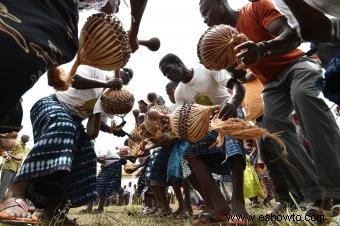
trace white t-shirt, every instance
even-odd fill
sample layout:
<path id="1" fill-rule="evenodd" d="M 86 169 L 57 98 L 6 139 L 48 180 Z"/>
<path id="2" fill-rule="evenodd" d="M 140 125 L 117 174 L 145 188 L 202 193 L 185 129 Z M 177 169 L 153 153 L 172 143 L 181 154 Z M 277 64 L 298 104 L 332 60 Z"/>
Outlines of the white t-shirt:
<path id="1" fill-rule="evenodd" d="M 83 89 L 76 89 L 71 87 L 66 91 L 57 91 L 55 94 L 60 103 L 73 114 L 78 116 L 84 119 L 89 117 L 91 115 L 97 113 L 102 113 L 104 112 L 99 98 L 102 93 L 104 89 L 103 88 Z M 85 77 L 90 78 L 106 81 L 114 77 L 106 74 L 102 71 L 98 69 L 88 66 L 84 65 L 80 65 L 76 73 L 80 75 Z"/>
<path id="2" fill-rule="evenodd" d="M 106 163 L 101 165 L 106 166 L 107 166 L 117 161 L 119 161 L 117 160 L 121 158 L 120 157 L 117 152 L 117 150 L 112 149 L 100 148 L 96 148 L 96 153 L 98 157 L 105 156 L 106 156 L 107 159 L 109 158 L 113 158 L 110 160 L 106 160 L 105 162 Z"/>
<path id="3" fill-rule="evenodd" d="M 227 84 L 230 78 L 230 76 L 228 72 L 224 70 L 218 71 L 212 71 L 207 69 L 203 66 L 194 69 L 193 77 L 190 82 L 186 83 L 180 82 L 177 87 L 175 91 L 175 98 L 176 104 L 193 103 L 197 103 L 203 105 L 219 105 L 223 103 L 227 98 L 231 98 L 226 87 Z"/>

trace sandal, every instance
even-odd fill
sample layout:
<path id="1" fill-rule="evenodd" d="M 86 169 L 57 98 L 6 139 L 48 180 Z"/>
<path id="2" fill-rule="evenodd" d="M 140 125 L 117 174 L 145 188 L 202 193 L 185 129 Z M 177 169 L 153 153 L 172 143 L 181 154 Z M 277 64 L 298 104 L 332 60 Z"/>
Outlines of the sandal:
<path id="1" fill-rule="evenodd" d="M 11 198 L 4 200 L 0 205 L 0 222 L 3 223 L 7 224 L 20 223 L 25 223 L 36 224 L 40 223 L 40 219 L 33 215 L 29 217 L 22 217 L 14 216 L 4 212 L 4 210 L 8 209 L 9 208 L 18 206 L 28 213 L 33 213 L 36 209 L 32 207 L 27 204 L 25 200 L 18 198 Z"/>

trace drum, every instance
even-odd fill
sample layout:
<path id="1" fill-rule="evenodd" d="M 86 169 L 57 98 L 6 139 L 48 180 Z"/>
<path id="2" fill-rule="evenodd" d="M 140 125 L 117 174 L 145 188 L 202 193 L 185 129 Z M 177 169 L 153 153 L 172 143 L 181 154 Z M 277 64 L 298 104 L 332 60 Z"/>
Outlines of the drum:
<path id="1" fill-rule="evenodd" d="M 242 34 L 242 35 L 234 28 L 228 25 L 218 25 L 210 28 L 200 37 L 197 47 L 197 54 L 200 61 L 205 67 L 211 70 L 216 70 L 227 69 L 231 66 L 236 65 L 236 54 L 234 50 L 235 46 L 236 46 L 248 40 L 246 36 Z"/>
<path id="2" fill-rule="evenodd" d="M 104 91 L 100 99 L 105 113 L 112 115 L 124 116 L 132 110 L 134 103 L 134 99 L 135 101 L 133 94 L 127 90 L 123 89 L 118 89 L 120 90 L 114 89 L 109 89 L 105 91 Z"/>
<path id="3" fill-rule="evenodd" d="M 59 90 L 67 90 L 70 85 L 79 65 L 82 64 L 91 66 L 103 70 L 118 70 L 124 66 L 129 60 L 131 50 L 130 48 L 128 34 L 123 28 L 122 23 L 115 16 L 102 13 L 94 14 L 88 18 L 80 33 L 79 44 L 79 48 L 76 59 L 69 73 L 65 74 L 60 68 L 52 68 L 49 72 L 49 84 Z"/>

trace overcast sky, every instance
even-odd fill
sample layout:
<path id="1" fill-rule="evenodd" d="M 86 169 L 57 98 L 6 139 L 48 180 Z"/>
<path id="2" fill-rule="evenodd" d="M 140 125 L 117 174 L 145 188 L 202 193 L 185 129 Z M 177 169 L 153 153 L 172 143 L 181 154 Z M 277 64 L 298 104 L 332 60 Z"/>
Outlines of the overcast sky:
<path id="1" fill-rule="evenodd" d="M 202 19 L 199 12 L 198 0 L 149 0 L 147 7 L 144 14 L 140 28 L 139 39 L 148 39 L 152 37 L 158 37 L 161 41 L 161 48 L 156 52 L 152 52 L 141 46 L 137 52 L 131 55 L 130 60 L 127 65 L 134 70 L 134 78 L 126 88 L 134 94 L 136 100 L 135 105 L 137 108 L 137 100 L 145 98 L 147 92 L 155 92 L 163 96 L 169 105 L 170 103 L 165 92 L 165 87 L 167 80 L 160 72 L 158 68 L 159 60 L 166 54 L 171 52 L 177 54 L 187 66 L 192 67 L 198 66 L 198 58 L 196 52 L 196 47 L 198 40 L 201 35 L 207 28 Z M 44 74 L 33 88 L 23 96 L 23 106 L 24 110 L 23 129 L 20 134 L 25 133 L 32 136 L 28 146 L 33 147 L 33 137 L 29 111 L 33 104 L 38 100 L 53 93 L 53 89 L 47 85 L 47 78 Z M 101 133 L 96 140 L 96 145 L 97 149 L 114 149 L 114 147 L 123 145 L 124 139 L 120 139 L 108 134 Z M 120 12 L 116 15 L 123 23 L 125 28 L 128 29 L 130 24 L 130 9 L 121 1 Z M 80 13 L 79 30 L 83 25 L 87 17 L 96 11 L 86 11 Z M 134 121 L 131 114 L 127 114 L 126 118 L 128 122 L 125 128 L 128 133 L 134 128 Z M 238 8 L 245 4 L 248 0 L 232 0 L 230 2 L 233 8 Z M 72 64 L 70 63 L 62 66 L 67 72 Z"/>
<path id="2" fill-rule="evenodd" d="M 136 100 L 135 105 L 137 108 L 137 100 L 145 98 L 147 92 L 155 92 L 163 96 L 169 105 L 170 104 L 165 92 L 165 87 L 167 80 L 160 72 L 158 68 L 159 60 L 166 54 L 171 52 L 176 54 L 190 67 L 194 67 L 198 65 L 198 59 L 196 53 L 196 45 L 200 36 L 207 28 L 202 19 L 199 12 L 198 0 L 149 0 L 147 7 L 144 14 L 140 28 L 139 39 L 148 39 L 154 37 L 158 37 L 161 41 L 161 48 L 156 52 L 152 52 L 141 46 L 139 50 L 131 56 L 127 66 L 134 70 L 134 78 L 126 88 L 134 94 Z M 31 135 L 31 139 L 28 146 L 33 147 L 33 137 L 29 111 L 34 103 L 41 98 L 49 95 L 53 93 L 53 89 L 47 85 L 47 78 L 44 74 L 33 88 L 23 96 L 23 106 L 24 110 L 23 127 L 21 134 L 25 133 Z M 121 146 L 124 140 L 108 134 L 101 133 L 96 140 L 96 148 L 101 149 L 113 148 L 116 146 Z M 120 12 L 116 15 L 122 22 L 127 30 L 130 25 L 130 9 L 121 1 Z M 93 11 L 80 12 L 79 28 L 82 27 L 87 17 L 97 12 Z M 134 125 L 134 121 L 130 113 L 126 118 L 128 122 L 125 128 L 127 132 L 131 131 Z M 246 2 L 246 0 L 231 1 L 237 8 Z M 72 64 L 71 63 L 62 66 L 67 72 Z"/>

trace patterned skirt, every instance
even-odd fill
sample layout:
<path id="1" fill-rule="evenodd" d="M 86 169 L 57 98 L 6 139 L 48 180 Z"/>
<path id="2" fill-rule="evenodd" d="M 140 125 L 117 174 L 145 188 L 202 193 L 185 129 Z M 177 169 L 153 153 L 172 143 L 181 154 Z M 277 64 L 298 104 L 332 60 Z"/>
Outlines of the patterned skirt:
<path id="1" fill-rule="evenodd" d="M 1 76 L 2 80 L 0 84 L 0 101 L 2 105 L 0 109 L 0 130 L 5 130 L 10 131 L 17 130 L 21 125 L 22 115 L 20 115 L 20 98 L 25 92 L 31 88 L 41 75 L 45 73 L 47 69 L 69 62 L 74 58 L 78 48 L 78 9 L 76 0 L 36 0 L 24 1 L 0 0 L 0 48 Z"/>
<path id="2" fill-rule="evenodd" d="M 97 180 L 96 193 L 97 193 L 99 197 L 108 197 L 114 193 L 114 192 L 118 192 L 121 186 L 122 165 L 120 161 L 118 160 L 105 167 L 102 168 L 98 176 L 97 175 Z"/>
<path id="3" fill-rule="evenodd" d="M 170 183 L 174 182 L 180 179 L 183 179 L 183 166 L 182 162 L 184 161 L 183 156 L 189 144 L 188 142 L 180 141 L 176 141 L 172 146 L 171 154 L 168 161 L 167 172 L 167 182 Z"/>
<path id="4" fill-rule="evenodd" d="M 70 200 L 73 207 L 80 206 L 95 198 L 96 178 L 96 155 L 93 146 L 82 125 L 80 119 L 73 116 L 60 104 L 54 95 L 40 99 L 32 108 L 31 111 L 31 119 L 33 128 L 34 140 L 34 146 L 25 159 L 22 166 L 15 179 L 16 182 L 24 180 L 31 180 L 28 193 L 29 197 L 37 207 L 46 205 L 52 199 L 56 197 L 62 201 Z"/>
<path id="5" fill-rule="evenodd" d="M 146 183 L 147 185 L 149 180 L 150 182 L 150 178 L 152 166 L 161 148 L 159 147 L 153 149 L 153 153 L 150 155 L 150 159 L 145 169 L 145 180 L 147 181 Z"/>
<path id="6" fill-rule="evenodd" d="M 150 179 L 154 185 L 164 185 L 166 184 L 167 174 L 167 170 L 168 162 L 171 152 L 171 145 L 165 145 L 160 148 L 160 150 L 155 158 L 155 159 L 151 167 L 150 178 Z"/>

